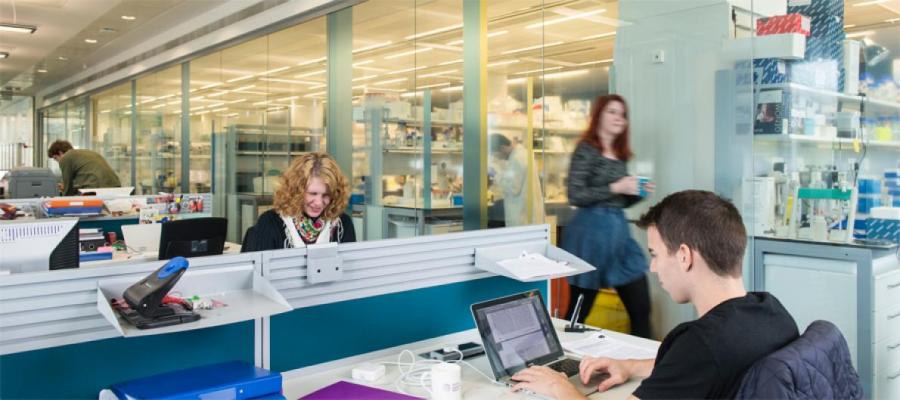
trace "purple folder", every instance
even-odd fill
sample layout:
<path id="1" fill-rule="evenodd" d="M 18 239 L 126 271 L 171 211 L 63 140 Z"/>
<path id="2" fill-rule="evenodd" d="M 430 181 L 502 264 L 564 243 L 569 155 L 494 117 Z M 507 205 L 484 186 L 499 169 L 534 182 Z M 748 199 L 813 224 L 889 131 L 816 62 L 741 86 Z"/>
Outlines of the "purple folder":
<path id="1" fill-rule="evenodd" d="M 300 400 L 367 400 L 371 399 L 384 400 L 411 400 L 415 399 L 422 400 L 422 398 L 407 395 L 385 390 L 343 381 L 340 381 L 300 398 Z"/>

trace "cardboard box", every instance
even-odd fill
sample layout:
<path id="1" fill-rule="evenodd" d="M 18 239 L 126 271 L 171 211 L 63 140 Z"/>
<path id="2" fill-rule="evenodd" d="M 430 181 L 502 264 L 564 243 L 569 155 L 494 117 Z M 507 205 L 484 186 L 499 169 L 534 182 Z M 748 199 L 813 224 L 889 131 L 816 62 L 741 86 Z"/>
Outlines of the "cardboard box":
<path id="1" fill-rule="evenodd" d="M 767 18 L 761 18 L 757 20 L 757 35 L 762 36 L 767 35 L 787 33 L 799 33 L 810 37 L 811 29 L 810 20 L 808 17 L 798 13 L 791 13 L 793 14 L 780 15 Z"/>

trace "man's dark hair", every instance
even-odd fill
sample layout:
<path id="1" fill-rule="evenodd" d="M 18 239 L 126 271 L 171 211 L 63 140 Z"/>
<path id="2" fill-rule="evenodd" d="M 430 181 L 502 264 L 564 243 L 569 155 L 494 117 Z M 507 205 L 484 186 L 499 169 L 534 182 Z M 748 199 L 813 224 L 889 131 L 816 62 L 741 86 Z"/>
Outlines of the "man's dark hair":
<path id="1" fill-rule="evenodd" d="M 489 148 L 491 152 L 495 152 L 499 151 L 502 146 L 510 146 L 513 144 L 504 134 L 495 133 L 490 135 L 489 140 Z"/>
<path id="2" fill-rule="evenodd" d="M 747 241 L 746 230 L 739 212 L 731 202 L 709 191 L 688 190 L 670 194 L 643 214 L 637 224 L 640 228 L 656 227 L 670 254 L 676 251 L 680 245 L 684 244 L 701 254 L 713 271 L 720 276 L 737 277 L 741 275 L 743 257 Z"/>
<path id="3" fill-rule="evenodd" d="M 48 157 L 51 158 L 59 153 L 65 153 L 73 149 L 73 148 L 70 142 L 63 140 L 55 140 L 51 145 L 48 150 Z"/>

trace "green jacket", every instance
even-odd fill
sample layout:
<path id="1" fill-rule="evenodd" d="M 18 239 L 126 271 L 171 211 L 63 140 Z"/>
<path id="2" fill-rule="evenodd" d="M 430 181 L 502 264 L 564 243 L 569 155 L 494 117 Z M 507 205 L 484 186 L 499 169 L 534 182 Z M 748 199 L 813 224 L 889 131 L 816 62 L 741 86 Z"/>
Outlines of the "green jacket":
<path id="1" fill-rule="evenodd" d="M 102 156 L 90 150 L 77 149 L 73 149 L 66 152 L 59 161 L 59 165 L 62 173 L 63 189 L 63 196 L 79 195 L 78 189 L 91 188 L 121 187 L 121 183 L 117 175 Z"/>

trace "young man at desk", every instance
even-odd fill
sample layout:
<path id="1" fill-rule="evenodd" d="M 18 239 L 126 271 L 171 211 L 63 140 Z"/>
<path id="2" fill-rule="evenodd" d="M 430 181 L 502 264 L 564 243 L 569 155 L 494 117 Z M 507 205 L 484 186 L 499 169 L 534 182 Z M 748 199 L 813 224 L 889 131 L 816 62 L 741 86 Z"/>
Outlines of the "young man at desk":
<path id="1" fill-rule="evenodd" d="M 691 303 L 698 313 L 699 319 L 678 325 L 664 339 L 655 360 L 619 360 L 604 358 L 584 358 L 580 365 L 580 377 L 586 384 L 593 374 L 610 374 L 598 387 L 599 392 L 603 392 L 632 378 L 644 378 L 631 397 L 642 399 L 665 398 L 734 398 L 745 372 L 753 363 L 796 339 L 799 335 L 796 323 L 775 297 L 765 292 L 746 293 L 742 279 L 742 260 L 747 241 L 746 231 L 739 213 L 731 203 L 710 192 L 690 190 L 669 195 L 640 218 L 638 225 L 647 230 L 651 271 L 657 274 L 661 285 L 674 301 L 681 304 Z M 527 390 L 564 400 L 584 398 L 564 376 L 546 367 L 533 366 L 511 377 L 519 382 L 513 390 Z"/>

